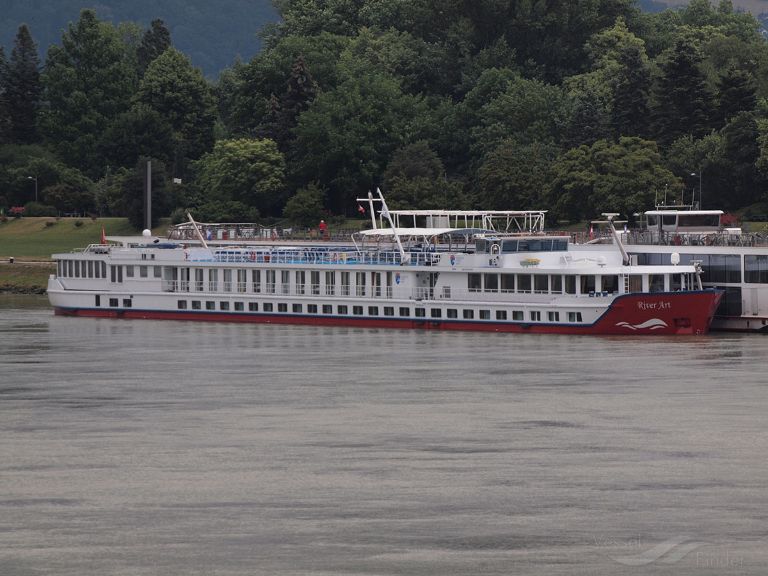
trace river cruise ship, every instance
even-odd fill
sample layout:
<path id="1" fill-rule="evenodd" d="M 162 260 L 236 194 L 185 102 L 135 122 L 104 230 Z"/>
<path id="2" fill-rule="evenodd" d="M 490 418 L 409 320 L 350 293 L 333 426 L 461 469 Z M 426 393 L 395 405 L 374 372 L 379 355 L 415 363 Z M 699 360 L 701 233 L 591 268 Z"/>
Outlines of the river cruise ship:
<path id="1" fill-rule="evenodd" d="M 722 224 L 723 211 L 684 209 L 677 207 L 660 208 L 646 212 L 642 229 L 621 233 L 621 239 L 626 245 L 626 249 L 641 265 L 666 265 L 671 263 L 672 255 L 677 253 L 680 263 L 700 262 L 703 270 L 702 281 L 704 286 L 724 290 L 724 295 L 713 320 L 712 329 L 718 330 L 768 333 L 768 237 L 762 233 L 749 233 L 735 227 L 727 227 Z"/>
<path id="2" fill-rule="evenodd" d="M 613 245 L 582 247 L 570 242 L 570 236 L 543 234 L 543 212 L 388 211 L 382 196 L 379 218 L 372 217 L 372 226 L 345 243 L 319 241 L 292 245 L 282 241 L 208 243 L 205 232 L 192 222 L 193 237 L 183 241 L 152 238 L 146 230 L 143 237 L 111 238 L 78 251 L 53 255 L 58 271 L 49 278 L 48 295 L 57 314 L 100 317 L 162 319 L 537 333 L 632 335 L 694 335 L 706 333 L 723 293 L 719 290 L 702 288 L 699 263 L 639 264 L 624 251 L 620 241 Z M 428 220 L 423 226 L 401 226 L 402 218 Z"/>

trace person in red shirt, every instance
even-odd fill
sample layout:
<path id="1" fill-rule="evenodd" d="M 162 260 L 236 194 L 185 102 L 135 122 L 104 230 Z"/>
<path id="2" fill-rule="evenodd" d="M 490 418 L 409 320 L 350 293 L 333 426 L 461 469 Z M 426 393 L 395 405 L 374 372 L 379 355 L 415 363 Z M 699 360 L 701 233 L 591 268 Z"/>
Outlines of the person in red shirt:
<path id="1" fill-rule="evenodd" d="M 319 229 L 320 235 L 323 239 L 327 237 L 327 226 L 324 220 L 321 220 L 319 224 Z"/>

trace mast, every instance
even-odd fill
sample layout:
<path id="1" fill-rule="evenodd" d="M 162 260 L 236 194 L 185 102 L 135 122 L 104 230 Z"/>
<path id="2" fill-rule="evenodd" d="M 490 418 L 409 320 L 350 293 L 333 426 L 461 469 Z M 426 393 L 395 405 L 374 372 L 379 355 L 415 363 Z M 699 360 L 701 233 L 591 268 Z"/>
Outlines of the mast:
<path id="1" fill-rule="evenodd" d="M 614 220 L 618 214 L 616 213 L 602 213 L 607 219 L 603 221 L 593 221 L 594 224 L 608 224 L 615 244 L 618 248 L 622 256 L 623 265 L 628 265 L 631 261 L 629 256 L 614 226 Z"/>
<path id="2" fill-rule="evenodd" d="M 410 259 L 409 255 L 405 252 L 393 221 L 382 193 L 377 186 L 377 192 L 382 205 L 381 213 L 389 222 L 391 228 L 401 256 L 401 263 L 407 263 Z"/>
<path id="3" fill-rule="evenodd" d="M 208 250 L 208 246 L 195 221 L 189 212 L 187 212 L 188 219 L 189 219 L 198 238 L 201 242 L 203 247 Z"/>

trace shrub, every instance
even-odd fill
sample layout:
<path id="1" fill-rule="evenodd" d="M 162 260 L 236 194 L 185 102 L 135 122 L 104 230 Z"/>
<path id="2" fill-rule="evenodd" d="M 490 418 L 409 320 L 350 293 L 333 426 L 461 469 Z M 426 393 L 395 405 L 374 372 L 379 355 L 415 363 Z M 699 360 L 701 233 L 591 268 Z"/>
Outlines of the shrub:
<path id="1" fill-rule="evenodd" d="M 52 217 L 57 215 L 57 209 L 53 206 L 47 205 L 37 202 L 29 202 L 24 206 L 24 210 L 23 212 L 24 216 L 35 217 L 44 217 L 48 216 Z"/>
<path id="2" fill-rule="evenodd" d="M 49 220 L 45 222 L 45 227 L 51 227 L 55 225 L 57 221 Z"/>
<path id="3" fill-rule="evenodd" d="M 82 226 L 83 226 L 83 221 L 79 219 L 74 221 L 74 226 L 78 228 Z"/>

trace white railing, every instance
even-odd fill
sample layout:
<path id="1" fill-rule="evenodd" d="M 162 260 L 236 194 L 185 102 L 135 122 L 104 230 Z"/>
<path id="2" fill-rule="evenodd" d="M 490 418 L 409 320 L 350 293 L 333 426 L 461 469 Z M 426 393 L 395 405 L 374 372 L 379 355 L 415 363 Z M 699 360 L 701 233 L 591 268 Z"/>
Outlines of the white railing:
<path id="1" fill-rule="evenodd" d="M 376 265 L 399 266 L 403 265 L 400 253 L 396 251 L 383 251 L 369 250 L 360 252 L 349 250 L 335 250 L 327 248 L 304 248 L 306 249 L 266 251 L 262 250 L 222 250 L 214 252 L 213 261 L 223 263 L 251 263 L 289 264 L 351 265 Z M 408 266 L 428 266 L 437 264 L 442 256 L 438 253 L 422 252 L 409 253 Z M 196 261 L 193 257 L 189 261 Z"/>

